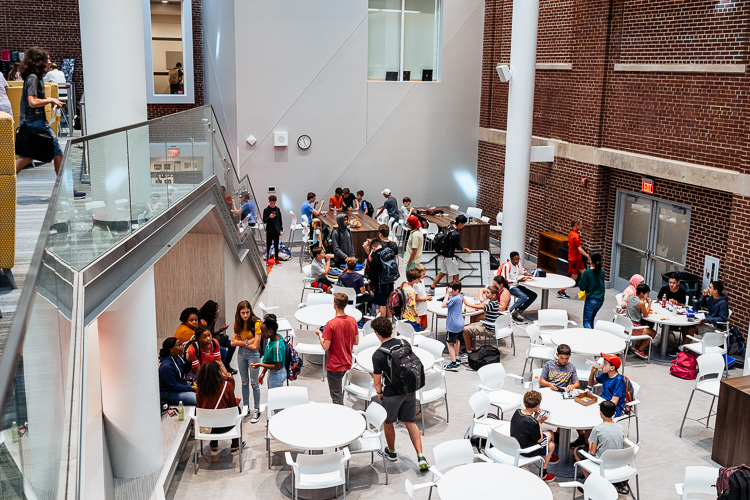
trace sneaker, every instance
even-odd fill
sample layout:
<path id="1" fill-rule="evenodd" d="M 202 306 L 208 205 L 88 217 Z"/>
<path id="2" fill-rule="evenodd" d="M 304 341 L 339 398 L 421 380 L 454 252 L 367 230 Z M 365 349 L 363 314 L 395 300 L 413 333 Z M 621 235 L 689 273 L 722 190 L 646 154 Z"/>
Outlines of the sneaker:
<path id="1" fill-rule="evenodd" d="M 218 441 L 210 441 L 210 448 L 212 452 L 214 452 L 218 451 Z"/>
<path id="2" fill-rule="evenodd" d="M 261 416 L 261 414 L 260 410 L 256 408 L 253 411 L 250 422 L 253 424 L 257 423 L 259 420 Z"/>
<path id="3" fill-rule="evenodd" d="M 466 363 L 468 360 L 468 353 L 464 352 L 459 355 L 459 359 L 461 362 L 462 363 Z"/>
<path id="4" fill-rule="evenodd" d="M 564 291 L 558 291 L 557 293 L 557 297 L 560 298 L 568 299 L 571 297 Z"/>
<path id="5" fill-rule="evenodd" d="M 553 454 L 550 459 L 549 464 L 555 464 L 559 462 L 559 456 Z"/>
<path id="6" fill-rule="evenodd" d="M 85 198 L 87 193 L 83 192 L 74 191 L 74 198 L 77 199 Z"/>
<path id="7" fill-rule="evenodd" d="M 460 363 L 456 361 L 457 362 L 448 363 L 450 364 L 446 365 L 444 369 L 450 371 L 458 371 L 459 366 L 460 368 Z"/>
<path id="8" fill-rule="evenodd" d="M 628 495 L 630 494 L 630 490 L 629 486 L 628 481 L 623 481 L 625 482 L 616 483 L 614 484 L 619 495 Z"/>
<path id="9" fill-rule="evenodd" d="M 519 323 L 525 323 L 526 321 L 525 317 L 519 312 L 517 310 L 510 314 L 513 320 Z"/>
<path id="10" fill-rule="evenodd" d="M 429 287 L 428 287 L 426 292 L 428 296 L 435 296 L 435 288 Z"/>
<path id="11" fill-rule="evenodd" d="M 646 354 L 642 351 L 637 349 L 633 349 L 633 354 L 642 359 L 647 360 L 648 358 Z"/>
<path id="12" fill-rule="evenodd" d="M 429 470 L 430 466 L 427 461 L 423 454 L 418 454 L 418 464 L 419 468 L 421 471 L 425 471 Z"/>
<path id="13" fill-rule="evenodd" d="M 555 480 L 555 476 L 553 475 L 554 474 L 546 473 L 542 479 L 545 483 L 549 483 L 554 481 Z"/>
<path id="14" fill-rule="evenodd" d="M 378 451 L 379 456 L 383 456 L 387 459 L 391 461 L 396 461 L 397 459 L 397 454 L 395 451 L 389 450 L 386 446 L 382 451 Z"/>
<path id="15" fill-rule="evenodd" d="M 576 487 L 578 492 L 583 493 L 584 493 L 584 491 L 582 487 L 578 486 L 579 487 Z"/>

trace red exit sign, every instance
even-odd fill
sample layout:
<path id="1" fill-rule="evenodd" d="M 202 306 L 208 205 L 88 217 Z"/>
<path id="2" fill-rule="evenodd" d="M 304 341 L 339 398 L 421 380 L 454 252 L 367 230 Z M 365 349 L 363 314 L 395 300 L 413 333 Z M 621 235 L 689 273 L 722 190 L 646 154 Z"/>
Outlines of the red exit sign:
<path id="1" fill-rule="evenodd" d="M 648 194 L 654 194 L 654 183 L 653 179 L 642 178 L 642 181 L 641 192 Z"/>
<path id="2" fill-rule="evenodd" d="M 168 151 L 169 157 L 175 157 L 179 156 L 179 149 L 169 149 Z"/>

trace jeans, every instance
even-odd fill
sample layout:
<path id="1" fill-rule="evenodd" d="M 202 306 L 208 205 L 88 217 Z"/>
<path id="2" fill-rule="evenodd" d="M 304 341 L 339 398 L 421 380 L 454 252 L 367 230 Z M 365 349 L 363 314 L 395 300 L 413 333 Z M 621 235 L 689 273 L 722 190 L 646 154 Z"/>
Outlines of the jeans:
<path id="1" fill-rule="evenodd" d="M 160 391 L 160 397 L 168 402 L 168 404 L 172 406 L 177 406 L 181 400 L 184 406 L 196 406 L 196 393 L 192 391 L 178 392 L 164 391 Z"/>
<path id="2" fill-rule="evenodd" d="M 590 298 L 588 296 L 585 300 L 583 312 L 583 324 L 584 328 L 592 329 L 596 315 L 602 306 L 603 304 L 603 300 Z"/>
<path id="3" fill-rule="evenodd" d="M 270 389 L 280 387 L 282 387 L 287 378 L 287 373 L 285 367 L 283 367 L 278 370 L 267 370 L 268 382 L 268 388 Z"/>
<path id="4" fill-rule="evenodd" d="M 253 408 L 258 409 L 260 405 L 261 393 L 260 387 L 258 383 L 260 368 L 254 369 L 250 367 L 250 363 L 261 363 L 261 357 L 259 351 L 250 349 L 243 347 L 239 347 L 238 364 L 240 374 L 242 381 L 242 386 L 241 390 L 244 405 L 250 407 L 249 398 L 250 387 L 252 387 L 253 397 Z"/>
<path id="5" fill-rule="evenodd" d="M 280 234 L 274 234 L 267 231 L 266 236 L 266 257 L 270 259 L 270 249 L 272 245 L 274 248 L 274 255 L 275 263 L 279 262 L 278 258 L 279 242 Z"/>
<path id="6" fill-rule="evenodd" d="M 517 310 L 521 312 L 525 311 L 537 298 L 537 294 L 525 287 L 520 285 L 510 288 L 509 293 L 517 299 L 514 304 L 510 307 L 509 312 Z"/>
<path id="7" fill-rule="evenodd" d="M 333 404 L 343 405 L 344 398 L 342 381 L 344 376 L 347 372 L 345 371 L 327 371 L 327 375 L 329 391 Z"/>

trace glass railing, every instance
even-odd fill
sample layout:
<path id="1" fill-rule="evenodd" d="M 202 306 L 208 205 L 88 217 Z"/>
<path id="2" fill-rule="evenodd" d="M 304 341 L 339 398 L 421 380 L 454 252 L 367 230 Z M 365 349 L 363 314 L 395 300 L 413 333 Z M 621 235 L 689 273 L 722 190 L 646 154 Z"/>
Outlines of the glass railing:
<path id="1" fill-rule="evenodd" d="M 118 252 L 126 252 L 130 247 L 119 244 L 143 229 L 204 183 L 218 181 L 224 195 L 224 205 L 218 207 L 227 220 L 232 219 L 229 229 L 238 251 L 255 250 L 254 259 L 260 262 L 260 253 L 239 219 L 242 202 L 248 198 L 258 205 L 248 178 L 239 179 L 210 105 L 117 130 L 69 141 L 32 262 L 0 364 L 0 397 L 2 420 L 0 430 L 0 499 L 39 498 L 79 498 L 81 475 L 79 457 L 82 431 L 85 427 L 85 378 L 83 275 L 101 258 L 118 247 Z M 74 198 L 74 191 L 85 191 L 88 195 L 82 199 Z M 82 185 L 83 172 L 89 172 L 90 184 Z"/>

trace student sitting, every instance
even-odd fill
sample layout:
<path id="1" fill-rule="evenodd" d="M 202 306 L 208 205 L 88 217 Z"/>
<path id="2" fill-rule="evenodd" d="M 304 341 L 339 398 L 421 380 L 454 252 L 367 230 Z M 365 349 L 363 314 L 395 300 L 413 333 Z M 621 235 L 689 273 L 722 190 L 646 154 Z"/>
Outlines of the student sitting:
<path id="1" fill-rule="evenodd" d="M 374 208 L 371 203 L 367 202 L 364 198 L 364 190 L 358 190 L 356 195 L 356 199 L 358 206 L 358 210 L 368 216 L 372 217 L 374 213 Z"/>
<path id="2" fill-rule="evenodd" d="M 185 308 L 180 315 L 180 324 L 173 335 L 177 340 L 180 345 L 185 344 L 191 340 L 195 334 L 195 330 L 199 323 L 199 310 L 194 307 Z"/>
<path id="3" fill-rule="evenodd" d="M 359 209 L 357 201 L 355 195 L 351 193 L 350 189 L 347 187 L 342 190 L 342 198 L 344 202 L 344 210 L 352 210 L 356 211 Z"/>
<path id="4" fill-rule="evenodd" d="M 464 305 L 473 309 L 482 309 L 484 312 L 484 317 L 482 321 L 469 324 L 464 328 L 463 335 L 467 352 L 471 352 L 474 347 L 473 338 L 478 336 L 495 337 L 495 322 L 498 318 L 500 305 L 496 300 L 500 291 L 498 287 L 493 284 L 487 290 L 486 299 L 481 304 L 477 305 L 464 298 Z"/>
<path id="5" fill-rule="evenodd" d="M 621 365 L 621 361 L 618 355 L 607 354 L 601 353 L 604 360 L 602 370 L 602 374 L 595 376 L 598 367 L 592 367 L 589 378 L 588 385 L 593 386 L 595 381 L 602 385 L 602 398 L 613 402 L 616 406 L 615 417 L 621 416 L 625 401 L 626 387 L 624 378 L 617 371 Z"/>
<path id="6" fill-rule="evenodd" d="M 231 377 L 229 378 L 223 377 L 220 365 L 216 362 L 208 362 L 203 364 L 198 372 L 196 380 L 196 391 L 197 407 L 205 409 L 221 409 L 238 407 L 238 402 L 235 396 L 234 379 Z M 234 426 L 227 427 L 214 427 L 211 431 L 212 434 L 222 434 L 232 430 Z M 234 438 L 231 443 L 231 452 L 238 451 L 240 445 L 239 438 Z M 210 441 L 211 451 L 218 451 L 218 441 L 214 440 Z"/>
<path id="7" fill-rule="evenodd" d="M 651 299 L 647 297 L 651 289 L 645 284 L 639 284 L 636 288 L 636 295 L 631 296 L 628 300 L 626 310 L 626 314 L 633 324 L 633 335 L 638 335 L 647 334 L 653 339 L 657 333 L 653 328 L 653 323 L 646 320 L 651 311 Z M 633 351 L 635 355 L 643 359 L 647 359 L 645 351 L 651 340 L 649 339 L 644 339 L 633 344 Z"/>
<path id="8" fill-rule="evenodd" d="M 343 197 L 343 191 L 341 187 L 336 187 L 334 195 L 329 198 L 329 210 L 336 210 L 340 211 L 345 209 L 345 205 Z"/>
<path id="9" fill-rule="evenodd" d="M 191 363 L 191 369 L 192 373 L 197 373 L 201 365 L 209 361 L 217 361 L 220 365 L 223 371 L 223 375 L 225 379 L 232 378 L 231 374 L 227 372 L 221 360 L 221 353 L 218 341 L 212 338 L 210 331 L 202 326 L 198 326 L 195 331 L 195 340 L 189 343 L 186 349 L 186 360 Z"/>
<path id="10" fill-rule="evenodd" d="M 605 451 L 612 449 L 623 449 L 624 430 L 621 425 L 614 423 L 613 418 L 616 411 L 616 405 L 611 401 L 603 401 L 599 404 L 600 412 L 600 416 L 603 422 L 593 428 L 588 439 L 588 444 L 575 449 L 574 454 L 577 462 L 586 459 L 579 453 L 583 450 L 599 459 Z M 589 474 L 585 469 L 581 469 L 586 478 Z"/>
<path id="11" fill-rule="evenodd" d="M 183 357 L 184 350 L 181 343 L 174 337 L 168 337 L 163 343 L 159 355 L 159 379 L 160 397 L 165 400 L 171 405 L 177 405 L 181 402 L 185 405 L 196 406 L 196 401 L 195 391 L 192 385 L 187 379 L 187 375 L 190 371 L 190 367 Z"/>
<path id="12" fill-rule="evenodd" d="M 580 388 L 576 366 L 569 362 L 572 351 L 567 344 L 561 344 L 557 346 L 556 354 L 557 360 L 550 360 L 545 363 L 540 376 L 540 387 L 548 387 L 555 391 L 570 391 Z"/>
<path id="13" fill-rule="evenodd" d="M 355 257 L 348 257 L 346 260 L 346 270 L 339 275 L 337 284 L 349 288 L 353 288 L 358 293 L 356 303 L 368 303 L 372 302 L 373 298 L 372 292 L 368 292 L 366 288 L 363 275 L 355 271 L 357 265 L 357 261 Z"/>
<path id="14" fill-rule="evenodd" d="M 327 293 L 331 293 L 330 287 L 332 286 L 332 282 L 328 280 L 327 275 L 331 267 L 330 262 L 332 255 L 323 253 L 322 249 L 318 248 L 314 248 L 312 251 L 313 260 L 311 266 L 311 277 L 314 281 L 310 284 L 314 287 L 323 289 Z"/>
<path id="15" fill-rule="evenodd" d="M 510 435 L 517 440 L 522 449 L 539 444 L 541 448 L 529 453 L 521 454 L 526 457 L 541 456 L 545 457 L 542 469 L 542 480 L 548 483 L 554 481 L 555 476 L 547 472 L 548 465 L 557 463 L 560 459 L 553 453 L 555 448 L 554 435 L 550 430 L 542 431 L 542 424 L 548 419 L 548 414 L 542 414 L 540 406 L 543 397 L 538 391 L 527 391 L 523 398 L 524 409 L 518 409 L 513 415 L 510 422 Z"/>
<path id="16" fill-rule="evenodd" d="M 402 201 L 403 203 L 399 210 L 399 214 L 402 221 L 406 222 L 407 220 L 415 209 L 414 207 L 411 207 L 411 199 L 408 197 L 404 197 Z"/>
<path id="17" fill-rule="evenodd" d="M 249 193 L 243 193 L 241 197 L 241 220 L 247 219 L 247 224 L 250 226 L 255 226 L 257 221 L 256 208 L 254 201 L 250 197 Z"/>

